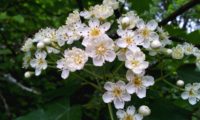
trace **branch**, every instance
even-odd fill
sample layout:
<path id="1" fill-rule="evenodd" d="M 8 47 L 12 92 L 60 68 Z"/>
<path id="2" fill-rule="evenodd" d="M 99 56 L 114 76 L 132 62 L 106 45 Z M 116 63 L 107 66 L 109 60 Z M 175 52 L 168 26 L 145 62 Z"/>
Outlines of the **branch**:
<path id="1" fill-rule="evenodd" d="M 174 20 L 175 18 L 188 10 L 198 4 L 200 4 L 200 0 L 191 0 L 185 4 L 175 11 L 170 15 L 164 19 L 159 23 L 159 26 L 164 26 L 165 25 L 170 21 Z"/>
<path id="2" fill-rule="evenodd" d="M 8 105 L 5 98 L 4 97 L 1 91 L 0 92 L 0 98 L 2 101 L 3 102 L 6 114 L 7 114 L 8 120 L 12 120 L 12 116 L 9 109 Z"/>

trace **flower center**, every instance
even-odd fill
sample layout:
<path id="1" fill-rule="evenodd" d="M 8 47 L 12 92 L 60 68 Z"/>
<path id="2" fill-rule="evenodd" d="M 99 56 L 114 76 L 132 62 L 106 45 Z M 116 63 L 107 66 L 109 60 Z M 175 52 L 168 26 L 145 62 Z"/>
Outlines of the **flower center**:
<path id="1" fill-rule="evenodd" d="M 133 79 L 133 84 L 138 87 L 142 85 L 142 81 L 140 77 L 137 76 L 137 77 Z"/>
<path id="2" fill-rule="evenodd" d="M 135 60 L 134 59 L 131 63 L 133 67 L 134 67 L 138 66 L 139 62 L 140 61 Z"/>
<path id="3" fill-rule="evenodd" d="M 193 89 L 192 88 L 189 92 L 190 97 L 191 96 L 195 95 L 195 93 Z"/>
<path id="4" fill-rule="evenodd" d="M 124 119 L 122 120 L 134 120 L 133 116 L 129 115 L 126 115 Z"/>
<path id="5" fill-rule="evenodd" d="M 104 45 L 102 44 L 100 44 L 100 45 L 96 47 L 96 54 L 100 55 L 104 55 L 106 51 L 106 49 Z"/>
<path id="6" fill-rule="evenodd" d="M 135 41 L 130 37 L 128 37 L 125 39 L 128 45 L 130 45 Z"/>
<path id="7" fill-rule="evenodd" d="M 40 65 L 44 63 L 44 60 L 41 58 L 38 59 L 38 64 Z"/>
<path id="8" fill-rule="evenodd" d="M 82 56 L 80 55 L 75 55 L 74 58 L 73 58 L 76 64 L 82 64 L 83 63 Z"/>
<path id="9" fill-rule="evenodd" d="M 99 31 L 101 30 L 97 28 L 93 28 L 92 30 L 91 28 L 90 34 L 92 37 L 96 37 L 99 36 L 101 31 Z"/>
<path id="10" fill-rule="evenodd" d="M 150 31 L 146 28 L 144 28 L 141 32 L 141 33 L 144 38 L 148 38 L 150 34 Z"/>
<path id="11" fill-rule="evenodd" d="M 113 95 L 116 97 L 120 97 L 122 93 L 122 91 L 119 87 L 115 87 L 113 91 Z"/>

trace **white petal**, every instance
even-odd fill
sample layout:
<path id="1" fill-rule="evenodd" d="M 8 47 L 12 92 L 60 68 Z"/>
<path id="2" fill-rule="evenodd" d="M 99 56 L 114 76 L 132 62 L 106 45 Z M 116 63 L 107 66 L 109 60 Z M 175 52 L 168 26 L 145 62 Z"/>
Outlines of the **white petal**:
<path id="1" fill-rule="evenodd" d="M 101 24 L 100 23 L 98 19 L 93 19 L 89 20 L 89 26 L 92 27 L 97 27 Z"/>
<path id="2" fill-rule="evenodd" d="M 130 101 L 131 99 L 131 95 L 126 92 L 127 93 L 123 93 L 122 96 L 123 101 Z"/>
<path id="3" fill-rule="evenodd" d="M 142 120 L 143 118 L 143 116 L 139 114 L 136 114 L 135 116 L 135 120 Z"/>
<path id="4" fill-rule="evenodd" d="M 106 52 L 106 56 L 105 57 L 106 61 L 113 62 L 115 60 L 116 56 L 115 52 L 111 50 L 110 50 Z"/>
<path id="5" fill-rule="evenodd" d="M 196 97 L 191 97 L 189 98 L 189 102 L 191 105 L 195 105 L 197 102 L 197 101 Z"/>
<path id="6" fill-rule="evenodd" d="M 136 110 L 134 106 L 129 106 L 126 111 L 129 115 L 134 115 L 135 111 Z"/>
<path id="7" fill-rule="evenodd" d="M 105 90 L 110 91 L 114 90 L 113 89 L 114 83 L 110 82 L 106 82 L 104 85 Z"/>
<path id="8" fill-rule="evenodd" d="M 128 47 L 127 46 L 127 45 L 126 41 L 121 38 L 116 41 L 117 46 L 121 47 L 122 48 Z"/>
<path id="9" fill-rule="evenodd" d="M 142 43 L 144 40 L 142 36 L 140 35 L 136 35 L 135 37 L 134 35 L 134 40 L 136 41 L 134 41 L 136 45 L 142 45 Z"/>
<path id="10" fill-rule="evenodd" d="M 105 61 L 103 58 L 104 57 L 98 56 L 96 57 L 94 57 L 93 60 L 93 64 L 96 66 L 102 66 Z"/>
<path id="11" fill-rule="evenodd" d="M 141 19 L 137 22 L 136 26 L 139 28 L 144 28 L 145 24 L 143 20 Z"/>
<path id="12" fill-rule="evenodd" d="M 139 98 L 142 98 L 146 97 L 146 88 L 142 87 L 143 88 L 139 88 L 136 93 Z"/>
<path id="13" fill-rule="evenodd" d="M 30 62 L 31 67 L 35 68 L 37 63 L 37 60 L 36 59 L 32 59 Z"/>
<path id="14" fill-rule="evenodd" d="M 119 119 L 123 119 L 125 117 L 126 113 L 124 110 L 118 110 L 116 114 Z"/>
<path id="15" fill-rule="evenodd" d="M 124 88 L 125 86 L 125 82 L 120 80 L 115 84 L 121 88 Z"/>
<path id="16" fill-rule="evenodd" d="M 104 31 L 110 30 L 109 29 L 111 25 L 109 22 L 107 22 L 103 24 L 100 26 L 100 30 L 101 29 Z"/>
<path id="17" fill-rule="evenodd" d="M 144 76 L 143 79 L 144 86 L 146 86 L 146 87 L 154 85 L 154 78 L 151 76 Z"/>
<path id="18" fill-rule="evenodd" d="M 189 93 L 187 92 L 183 92 L 181 95 L 182 99 L 186 100 L 187 99 L 189 98 Z"/>
<path id="19" fill-rule="evenodd" d="M 69 76 L 69 70 L 63 70 L 61 74 L 61 76 L 64 80 L 65 79 Z"/>
<path id="20" fill-rule="evenodd" d="M 131 45 L 127 48 L 130 49 L 132 51 L 139 51 L 141 49 L 135 45 Z"/>
<path id="21" fill-rule="evenodd" d="M 107 103 L 108 103 L 112 102 L 114 98 L 111 92 L 107 92 L 105 93 L 104 93 L 102 97 L 104 102 Z"/>
<path id="22" fill-rule="evenodd" d="M 116 109 L 123 109 L 124 107 L 124 103 L 125 105 L 124 101 L 121 100 L 117 98 L 115 99 L 114 100 L 114 105 Z"/>
<path id="23" fill-rule="evenodd" d="M 152 20 L 148 22 L 147 25 L 148 29 L 153 30 L 155 30 L 157 28 L 158 24 L 155 20 Z"/>
<path id="24" fill-rule="evenodd" d="M 129 94 L 132 94 L 136 92 L 136 90 L 132 83 L 131 82 L 127 84 L 126 89 Z"/>
<path id="25" fill-rule="evenodd" d="M 35 75 L 38 76 L 41 74 L 41 69 L 36 68 L 35 71 Z"/>
<path id="26" fill-rule="evenodd" d="M 129 81 L 133 80 L 135 76 L 133 72 L 130 70 L 128 70 L 126 74 L 126 77 L 128 81 Z"/>
<path id="27" fill-rule="evenodd" d="M 153 32 L 152 32 L 149 37 L 150 41 L 158 40 L 159 42 L 159 37 L 157 33 Z"/>

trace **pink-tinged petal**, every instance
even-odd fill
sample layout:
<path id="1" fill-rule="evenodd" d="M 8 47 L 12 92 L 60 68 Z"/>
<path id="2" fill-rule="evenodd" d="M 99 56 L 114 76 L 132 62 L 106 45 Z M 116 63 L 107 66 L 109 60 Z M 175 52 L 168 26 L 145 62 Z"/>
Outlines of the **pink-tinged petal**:
<path id="1" fill-rule="evenodd" d="M 136 92 L 136 89 L 131 82 L 127 84 L 126 89 L 129 94 L 132 94 Z"/>
<path id="2" fill-rule="evenodd" d="M 136 93 L 139 98 L 143 98 L 146 97 L 146 88 L 145 87 L 141 87 L 140 89 L 139 87 Z"/>
<path id="3" fill-rule="evenodd" d="M 114 100 L 114 105 L 116 109 L 123 109 L 125 104 L 124 101 L 123 101 L 118 98 L 117 98 L 115 99 Z"/>
<path id="4" fill-rule="evenodd" d="M 131 95 L 126 92 L 124 93 L 123 93 L 121 97 L 123 101 L 130 101 L 131 99 Z"/>
<path id="5" fill-rule="evenodd" d="M 120 119 L 123 119 L 125 117 L 126 113 L 124 110 L 118 110 L 116 114 L 118 115 L 116 116 Z"/>
<path id="6" fill-rule="evenodd" d="M 107 103 L 109 103 L 113 101 L 114 97 L 111 92 L 107 92 L 105 93 L 104 93 L 102 97 L 104 102 Z"/>
<path id="7" fill-rule="evenodd" d="M 115 84 L 111 82 L 106 82 L 104 85 L 104 89 L 108 91 L 112 91 Z"/>
<path id="8" fill-rule="evenodd" d="M 115 60 L 116 56 L 115 52 L 111 50 L 110 50 L 106 52 L 106 56 L 105 57 L 106 61 L 113 62 Z"/>
<path id="9" fill-rule="evenodd" d="M 96 66 L 102 66 L 105 61 L 103 57 L 101 56 L 97 56 L 93 58 L 93 64 Z"/>
<path id="10" fill-rule="evenodd" d="M 154 78 L 151 76 L 144 76 L 143 79 L 144 86 L 148 87 L 154 85 Z"/>
<path id="11" fill-rule="evenodd" d="M 69 70 L 63 70 L 61 74 L 61 77 L 64 79 L 68 78 L 69 74 Z"/>
<path id="12" fill-rule="evenodd" d="M 128 43 L 127 45 L 126 41 L 121 38 L 117 40 L 116 43 L 118 47 L 119 45 L 119 47 L 123 48 L 127 47 Z"/>

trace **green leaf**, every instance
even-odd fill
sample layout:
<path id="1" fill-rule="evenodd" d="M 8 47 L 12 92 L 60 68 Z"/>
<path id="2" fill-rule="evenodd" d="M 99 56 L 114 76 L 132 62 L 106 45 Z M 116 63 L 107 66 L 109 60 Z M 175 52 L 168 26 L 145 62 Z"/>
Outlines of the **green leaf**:
<path id="1" fill-rule="evenodd" d="M 181 79 L 185 81 L 185 83 L 199 82 L 200 80 L 200 71 L 197 70 L 195 65 L 187 64 L 188 65 L 184 65 L 179 68 L 177 72 L 180 78 Z"/>
<path id="2" fill-rule="evenodd" d="M 32 112 L 24 116 L 20 117 L 14 120 L 81 120 L 81 107 L 79 106 L 70 106 L 69 103 L 69 99 L 64 99 L 51 103 L 40 108 L 39 109 Z"/>
<path id="3" fill-rule="evenodd" d="M 24 21 L 24 17 L 21 15 L 15 15 L 17 16 L 13 16 L 13 20 L 19 23 L 23 23 Z"/>
<path id="4" fill-rule="evenodd" d="M 8 18 L 9 17 L 6 12 L 2 12 L 1 14 L 0 12 L 0 20 L 3 20 Z"/>

